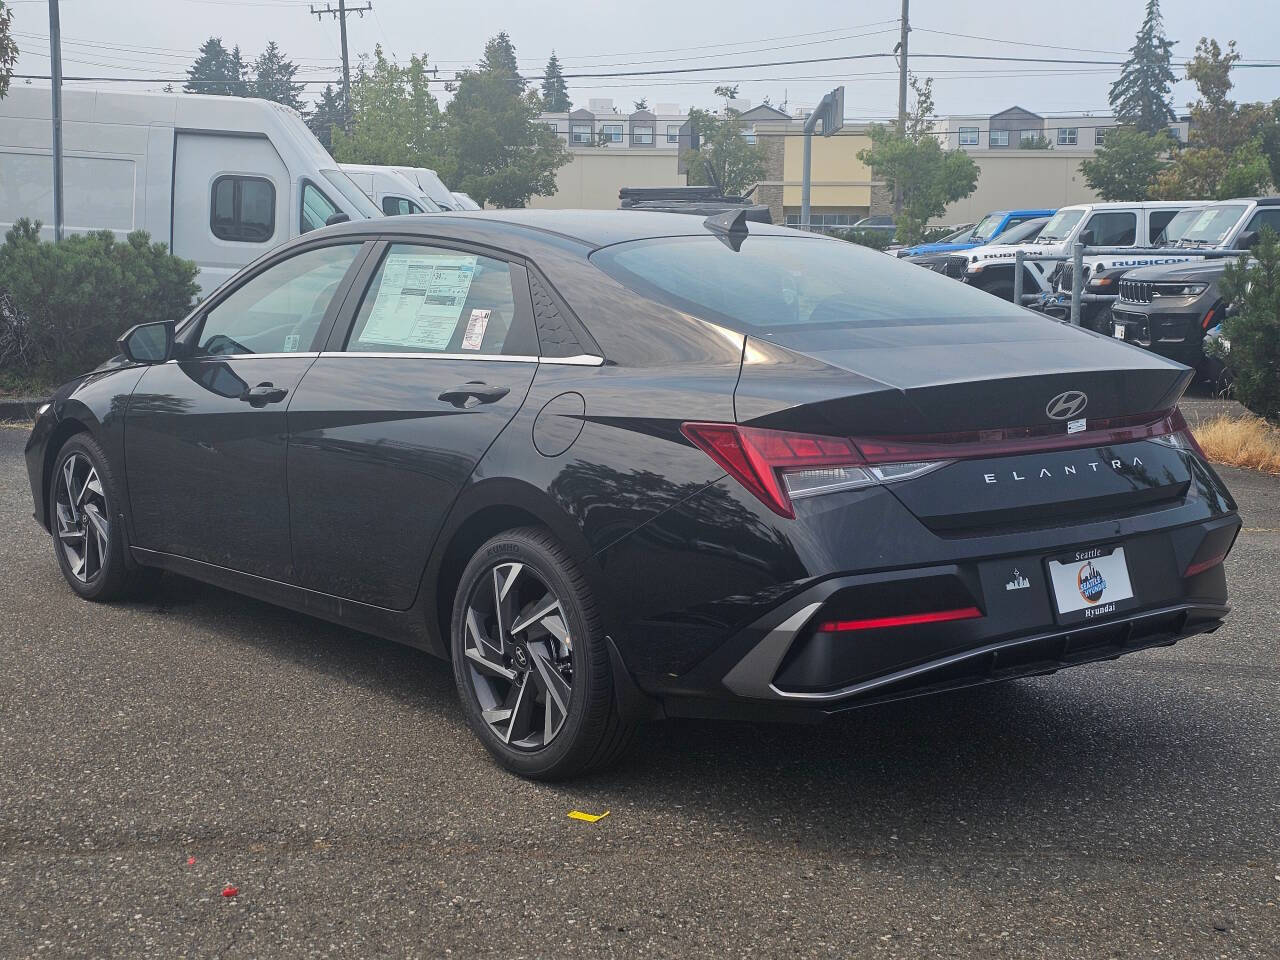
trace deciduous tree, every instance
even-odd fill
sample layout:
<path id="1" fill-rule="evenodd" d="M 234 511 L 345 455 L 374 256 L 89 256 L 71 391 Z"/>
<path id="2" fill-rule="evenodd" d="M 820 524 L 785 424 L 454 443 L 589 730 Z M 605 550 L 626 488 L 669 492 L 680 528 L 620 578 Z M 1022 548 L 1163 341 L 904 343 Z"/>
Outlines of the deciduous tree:
<path id="1" fill-rule="evenodd" d="M 363 57 L 352 84 L 351 129 L 347 131 L 332 126 L 331 154 L 341 162 L 387 165 L 422 166 L 438 169 L 445 159 L 445 146 L 439 105 L 429 88 L 426 56 L 413 56 L 405 67 L 386 57 L 379 44 L 371 57 Z M 340 105 L 340 96 L 332 98 Z"/>
<path id="2" fill-rule="evenodd" d="M 755 185 L 765 174 L 765 154 L 762 146 L 748 142 L 745 136 L 747 125 L 741 118 L 741 112 L 727 103 L 719 113 L 698 109 L 690 110 L 689 121 L 698 138 L 698 147 L 686 151 L 687 180 L 690 185 L 716 185 L 727 195 L 741 195 Z M 719 86 L 713 92 L 727 101 L 736 99 L 737 87 Z"/>
<path id="3" fill-rule="evenodd" d="M 1105 141 L 1092 158 L 1081 161 L 1080 168 L 1087 183 L 1106 201 L 1142 201 L 1148 199 L 1158 174 L 1168 165 L 1172 143 L 1166 130 L 1162 127 L 1158 133 L 1148 133 L 1133 127 L 1123 126 L 1109 131 Z"/>
<path id="4" fill-rule="evenodd" d="M 9 87 L 14 67 L 18 54 L 18 48 L 12 36 L 12 11 L 4 0 L 0 0 L 0 97 L 5 96 Z"/>
<path id="5" fill-rule="evenodd" d="M 487 43 L 480 68 L 463 72 L 444 115 L 448 160 L 446 179 L 454 188 L 469 194 L 476 202 L 501 207 L 523 207 L 533 195 L 550 195 L 556 191 L 555 171 L 572 158 L 557 135 L 537 118 L 544 105 L 541 90 L 525 91 L 525 81 L 519 76 L 514 49 L 505 33 L 500 33 Z"/>

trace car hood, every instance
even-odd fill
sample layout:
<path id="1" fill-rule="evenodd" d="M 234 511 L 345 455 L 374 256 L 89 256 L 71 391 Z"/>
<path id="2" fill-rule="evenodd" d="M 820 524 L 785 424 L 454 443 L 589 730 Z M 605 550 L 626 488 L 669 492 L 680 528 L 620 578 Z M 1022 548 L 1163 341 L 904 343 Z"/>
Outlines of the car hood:
<path id="1" fill-rule="evenodd" d="M 978 244 L 970 242 L 958 243 L 940 243 L 922 244 L 909 248 L 903 256 L 912 256 L 953 252 L 971 249 Z"/>
<path id="2" fill-rule="evenodd" d="M 1200 260 L 1149 266 L 1132 270 L 1125 275 L 1126 280 L 1154 282 L 1200 281 L 1209 282 L 1216 281 L 1222 274 L 1228 262 L 1233 262 L 1234 258 L 1229 259 L 1223 258 L 1212 260 Z"/>

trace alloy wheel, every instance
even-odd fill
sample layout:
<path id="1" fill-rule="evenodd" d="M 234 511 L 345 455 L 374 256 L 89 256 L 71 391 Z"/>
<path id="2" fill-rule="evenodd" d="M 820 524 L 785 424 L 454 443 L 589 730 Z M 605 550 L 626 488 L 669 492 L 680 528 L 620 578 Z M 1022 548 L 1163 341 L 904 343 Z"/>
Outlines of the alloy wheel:
<path id="1" fill-rule="evenodd" d="M 63 461 L 56 493 L 57 536 L 71 572 L 82 583 L 89 583 L 100 573 L 107 557 L 110 541 L 110 515 L 106 496 L 96 468 L 87 457 L 74 452 Z"/>
<path id="2" fill-rule="evenodd" d="M 562 602 L 550 585 L 526 563 L 510 562 L 495 565 L 473 587 L 466 606 L 463 646 L 468 674 L 485 722 L 502 743 L 525 750 L 539 750 L 552 742 L 565 724 L 573 692 L 572 643 Z"/>

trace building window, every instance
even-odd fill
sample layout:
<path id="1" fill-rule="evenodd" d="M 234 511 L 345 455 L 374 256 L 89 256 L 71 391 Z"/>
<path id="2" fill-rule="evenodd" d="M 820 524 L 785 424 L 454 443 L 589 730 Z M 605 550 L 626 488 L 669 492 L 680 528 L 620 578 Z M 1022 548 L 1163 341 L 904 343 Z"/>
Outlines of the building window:
<path id="1" fill-rule="evenodd" d="M 1078 141 L 1078 128 L 1058 128 L 1057 133 L 1057 145 L 1072 146 L 1077 145 Z"/>
<path id="2" fill-rule="evenodd" d="M 1179 127 L 1175 126 L 1171 126 L 1167 129 L 1169 134 L 1175 142 L 1181 142 L 1181 133 Z"/>
<path id="3" fill-rule="evenodd" d="M 549 129 L 554 133 L 558 134 L 559 132 L 558 127 L 556 122 L 552 121 L 546 123 Z"/>
<path id="4" fill-rule="evenodd" d="M 979 144 L 979 127 L 958 127 L 959 145 L 964 146 L 975 146 Z"/>
<path id="5" fill-rule="evenodd" d="M 652 145 L 654 141 L 654 130 L 652 126 L 632 126 L 631 142 L 634 144 L 643 145 Z"/>
<path id="6" fill-rule="evenodd" d="M 679 143 L 681 126 L 680 124 L 668 124 L 666 130 L 666 143 Z"/>
<path id="7" fill-rule="evenodd" d="M 1009 145 L 1009 130 L 998 130 L 992 129 L 989 134 L 989 144 L 993 147 L 999 146 L 1006 147 Z"/>
<path id="8" fill-rule="evenodd" d="M 1106 127 L 1095 128 L 1094 134 L 1095 146 L 1104 146 L 1107 133 L 1110 128 Z"/>
<path id="9" fill-rule="evenodd" d="M 259 243 L 269 241 L 275 233 L 275 189 L 271 181 L 260 177 L 222 176 L 216 179 L 212 187 L 210 218 L 211 231 L 215 237 L 226 241 Z"/>
<path id="10" fill-rule="evenodd" d="M 592 141 L 592 125 L 588 123 L 570 123 L 571 141 L 576 144 L 590 144 Z"/>
<path id="11" fill-rule="evenodd" d="M 1042 131 L 1035 129 L 1024 129 L 1019 132 L 1020 142 L 1033 142 L 1042 138 Z"/>
<path id="12" fill-rule="evenodd" d="M 607 142 L 620 143 L 623 141 L 623 125 L 620 123 L 604 123 L 601 127 L 603 137 Z"/>

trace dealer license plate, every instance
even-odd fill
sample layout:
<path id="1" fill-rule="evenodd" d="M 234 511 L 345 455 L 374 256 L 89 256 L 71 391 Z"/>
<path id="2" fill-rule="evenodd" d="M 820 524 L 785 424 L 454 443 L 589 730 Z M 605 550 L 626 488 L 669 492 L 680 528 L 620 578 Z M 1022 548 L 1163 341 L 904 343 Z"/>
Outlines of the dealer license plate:
<path id="1" fill-rule="evenodd" d="M 1117 547 L 1108 552 L 1101 549 L 1082 550 L 1069 557 L 1049 561 L 1048 566 L 1059 615 L 1075 615 L 1070 618 L 1086 620 L 1116 612 L 1117 605 L 1134 597 L 1123 547 Z"/>

